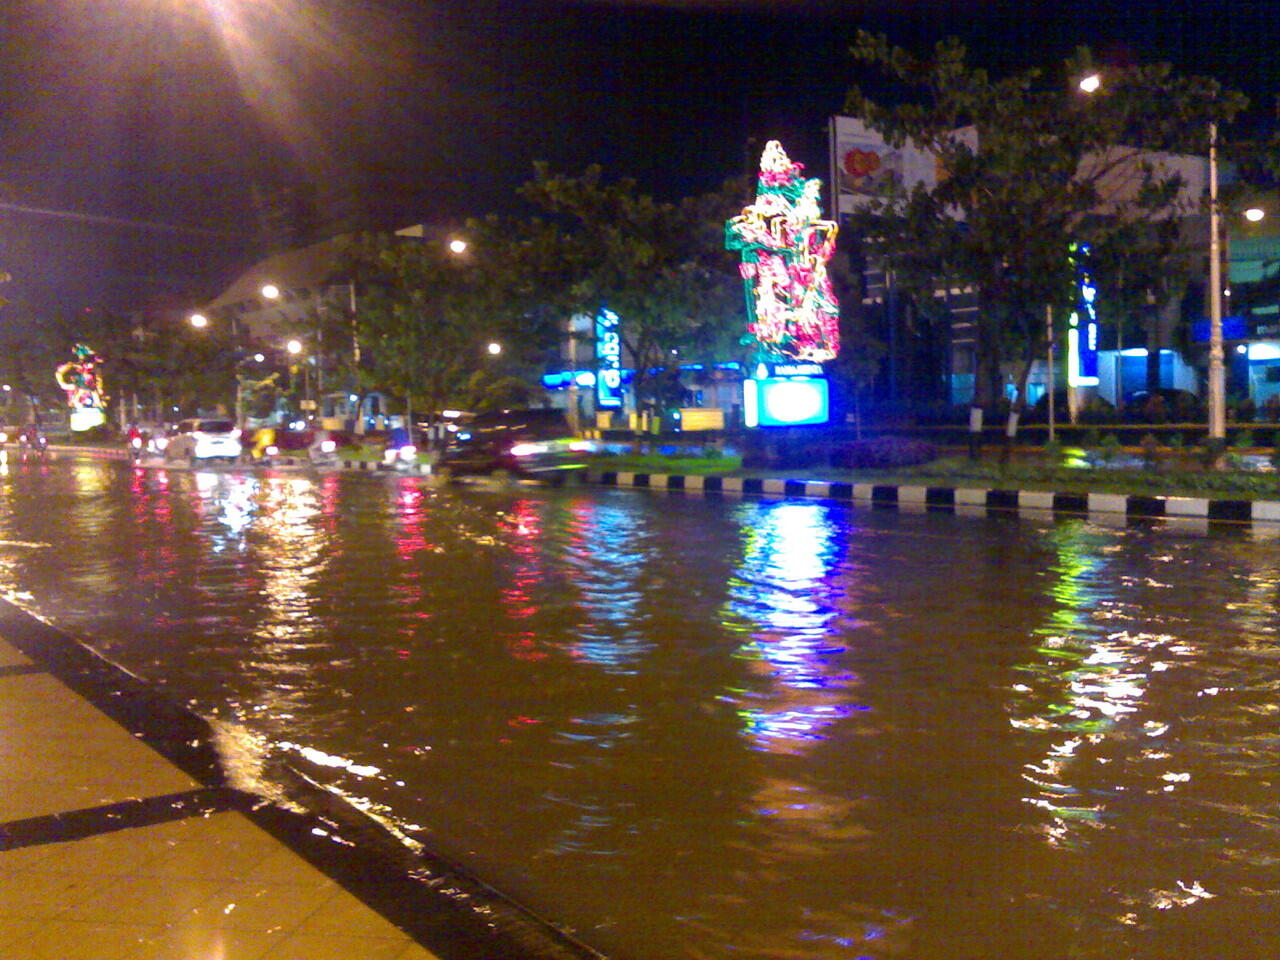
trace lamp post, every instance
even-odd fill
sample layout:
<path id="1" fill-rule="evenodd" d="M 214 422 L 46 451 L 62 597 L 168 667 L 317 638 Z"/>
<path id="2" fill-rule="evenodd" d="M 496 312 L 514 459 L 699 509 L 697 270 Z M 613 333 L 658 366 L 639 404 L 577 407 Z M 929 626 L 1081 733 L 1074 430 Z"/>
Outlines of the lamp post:
<path id="1" fill-rule="evenodd" d="M 1220 215 L 1218 199 L 1217 130 L 1216 122 L 1209 122 L 1209 183 L 1210 199 L 1209 222 L 1209 282 L 1210 288 L 1209 311 L 1210 331 L 1208 381 L 1209 421 L 1209 443 L 1218 455 L 1225 442 L 1225 382 L 1222 313 L 1221 257 L 1220 250 Z"/>

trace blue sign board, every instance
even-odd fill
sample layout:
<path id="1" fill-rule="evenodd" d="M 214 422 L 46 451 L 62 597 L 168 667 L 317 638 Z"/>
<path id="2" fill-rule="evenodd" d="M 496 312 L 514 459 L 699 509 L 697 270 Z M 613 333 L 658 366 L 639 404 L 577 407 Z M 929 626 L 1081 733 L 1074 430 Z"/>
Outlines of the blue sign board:
<path id="1" fill-rule="evenodd" d="M 1249 338 L 1250 334 L 1248 323 L 1245 317 L 1241 316 L 1222 317 L 1222 336 L 1224 341 L 1245 339 Z M 1211 333 L 1211 325 L 1209 319 L 1193 321 L 1191 333 L 1193 342 L 1209 342 Z"/>
<path id="2" fill-rule="evenodd" d="M 602 308 L 595 321 L 596 355 L 597 367 L 595 383 L 596 391 L 596 404 L 598 409 L 617 409 L 623 406 L 621 360 L 622 348 L 619 330 L 619 317 L 607 308 Z"/>

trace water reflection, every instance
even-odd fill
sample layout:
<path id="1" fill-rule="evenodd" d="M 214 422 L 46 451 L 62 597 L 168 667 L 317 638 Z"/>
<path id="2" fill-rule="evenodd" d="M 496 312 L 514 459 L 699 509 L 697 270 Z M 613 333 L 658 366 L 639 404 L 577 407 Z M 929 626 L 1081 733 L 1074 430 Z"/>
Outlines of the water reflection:
<path id="1" fill-rule="evenodd" d="M 732 691 L 747 702 L 740 711 L 746 735 L 761 749 L 801 754 L 824 737 L 823 730 L 858 708 L 848 691 L 858 680 L 840 664 L 845 647 L 834 639 L 831 630 L 847 581 L 830 576 L 842 549 L 827 505 L 813 503 L 783 502 L 761 507 L 753 525 L 743 525 L 743 559 L 730 583 L 725 618 L 728 628 L 749 635 L 736 654 L 748 663 L 751 675 L 761 682 L 748 690 Z"/>
<path id="2" fill-rule="evenodd" d="M 407 842 L 426 841 L 617 956 L 931 960 L 998 955 L 1016 960 L 1187 957 L 1208 942 L 1215 957 L 1251 960 L 1278 937 L 1280 815 L 1274 801 L 1280 563 L 1272 542 L 1244 536 L 1180 539 L 1143 528 L 902 515 L 807 502 L 731 502 L 614 491 L 433 491 L 411 478 L 172 472 L 31 463 L 0 479 L 0 587 L 213 716 L 245 782 L 269 791 L 262 759 L 281 754 L 399 829 Z"/>

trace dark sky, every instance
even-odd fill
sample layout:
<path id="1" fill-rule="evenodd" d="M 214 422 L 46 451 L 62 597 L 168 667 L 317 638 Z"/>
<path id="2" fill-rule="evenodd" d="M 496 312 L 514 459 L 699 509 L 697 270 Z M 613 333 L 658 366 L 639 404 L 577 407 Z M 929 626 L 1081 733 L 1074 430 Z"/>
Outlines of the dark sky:
<path id="1" fill-rule="evenodd" d="M 839 110 L 852 75 L 845 51 L 859 25 L 917 49 L 951 33 L 967 40 L 975 60 L 997 71 L 1036 65 L 1052 69 L 1080 43 L 1107 59 L 1169 59 L 1182 72 L 1210 73 L 1250 94 L 1262 114 L 1270 114 L 1280 84 L 1279 17 L 1271 0 L 1020 2 L 774 2 L 743 0 L 553 3 L 535 0 L 0 0 L 0 269 L 14 274 L 0 322 L 103 305 L 182 304 L 214 293 L 250 252 L 255 229 L 250 192 L 294 185 L 310 190 L 327 219 L 360 211 L 380 223 L 406 223 L 504 210 L 538 158 L 572 172 L 593 161 L 667 198 L 710 188 L 743 169 L 749 140 L 781 139 L 792 156 L 823 177 L 825 117 Z"/>

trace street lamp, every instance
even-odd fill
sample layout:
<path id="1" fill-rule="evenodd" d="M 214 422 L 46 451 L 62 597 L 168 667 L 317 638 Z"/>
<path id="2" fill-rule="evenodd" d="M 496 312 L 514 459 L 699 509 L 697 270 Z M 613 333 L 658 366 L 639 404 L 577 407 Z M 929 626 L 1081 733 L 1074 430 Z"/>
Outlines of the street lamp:
<path id="1" fill-rule="evenodd" d="M 262 296 L 267 299 L 272 300 L 278 299 L 281 294 L 280 289 L 274 284 L 269 283 L 262 286 L 260 291 Z"/>
<path id="2" fill-rule="evenodd" d="M 498 356 L 502 351 L 502 345 L 497 342 L 490 342 L 487 346 L 487 352 L 492 356 Z"/>
<path id="3" fill-rule="evenodd" d="M 1225 447 L 1225 374 L 1223 338 L 1220 211 L 1218 196 L 1217 123 L 1211 120 L 1208 126 L 1209 141 L 1208 158 L 1209 188 L 1209 319 L 1210 328 L 1208 376 L 1208 440 L 1211 447 Z M 1101 76 L 1095 73 L 1083 78 L 1078 85 L 1080 90 L 1092 94 L 1101 88 Z"/>
<path id="4" fill-rule="evenodd" d="M 467 241 L 456 237 L 449 242 L 448 247 L 451 253 L 459 255 L 466 252 L 468 245 Z"/>
<path id="5" fill-rule="evenodd" d="M 198 329 L 202 329 L 208 326 L 209 322 L 208 318 L 204 315 L 200 313 L 194 313 L 188 318 L 191 326 Z"/>
<path id="6" fill-rule="evenodd" d="M 1262 209 L 1255 206 L 1244 211 L 1244 215 L 1247 220 L 1254 223 L 1261 221 L 1265 216 L 1265 211 Z"/>

